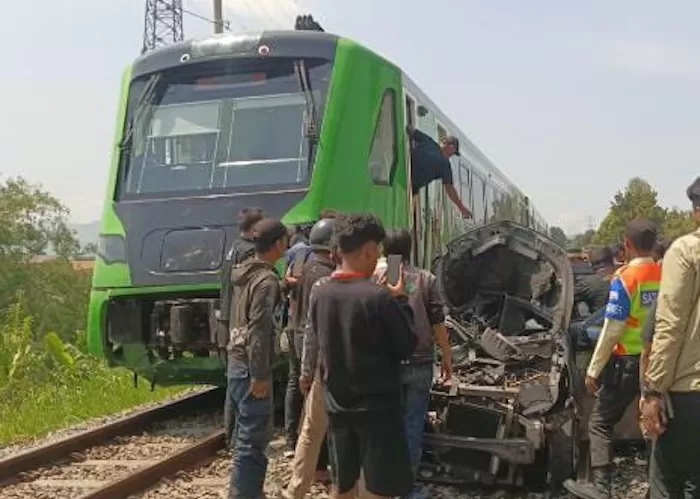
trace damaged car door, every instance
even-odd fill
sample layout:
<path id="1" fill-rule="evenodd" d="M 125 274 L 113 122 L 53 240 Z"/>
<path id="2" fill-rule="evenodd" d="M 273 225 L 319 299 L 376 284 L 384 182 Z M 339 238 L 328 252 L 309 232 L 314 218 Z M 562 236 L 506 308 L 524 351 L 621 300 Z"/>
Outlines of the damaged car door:
<path id="1" fill-rule="evenodd" d="M 553 241 L 531 229 L 507 220 L 475 229 L 449 243 L 444 252 L 436 261 L 434 270 L 449 312 L 447 323 L 453 345 L 454 378 L 445 384 L 438 379 L 431 392 L 431 406 L 424 438 L 424 452 L 420 473 L 421 479 L 446 483 L 525 485 L 530 481 L 557 486 L 572 475 L 577 465 L 578 435 L 575 370 L 568 367 L 575 364 L 568 333 L 573 305 L 573 276 L 565 251 Z"/>

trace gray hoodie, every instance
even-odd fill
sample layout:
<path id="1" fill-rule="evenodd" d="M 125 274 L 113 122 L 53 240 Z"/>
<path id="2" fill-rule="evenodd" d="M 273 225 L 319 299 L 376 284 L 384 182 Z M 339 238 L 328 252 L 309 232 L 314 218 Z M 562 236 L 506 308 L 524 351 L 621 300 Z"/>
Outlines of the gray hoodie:
<path id="1" fill-rule="evenodd" d="M 271 379 L 275 352 L 275 326 L 274 317 L 281 298 L 279 280 L 273 266 L 254 257 L 233 267 L 231 274 L 233 289 L 230 310 L 230 334 L 231 338 L 227 347 L 228 353 L 228 377 L 233 378 L 249 377 L 258 380 Z"/>

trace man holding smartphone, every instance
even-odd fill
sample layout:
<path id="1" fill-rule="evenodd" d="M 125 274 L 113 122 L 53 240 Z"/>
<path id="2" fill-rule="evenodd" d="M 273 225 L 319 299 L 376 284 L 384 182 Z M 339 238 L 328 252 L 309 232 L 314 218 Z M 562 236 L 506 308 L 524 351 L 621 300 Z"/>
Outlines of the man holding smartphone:
<path id="1" fill-rule="evenodd" d="M 326 406 L 329 418 L 329 446 L 335 490 L 333 497 L 343 499 L 356 497 L 360 471 L 364 472 L 367 497 L 390 498 L 410 494 L 413 484 L 410 460 L 402 418 L 401 401 L 401 361 L 411 356 L 417 344 L 417 338 L 413 330 L 412 313 L 403 290 L 402 279 L 394 286 L 381 287 L 371 281 L 380 253 L 380 246 L 386 235 L 379 219 L 370 214 L 342 215 L 336 222 L 334 237 L 341 263 L 328 281 L 316 287 L 309 304 L 309 327 L 306 334 L 318 334 L 320 373 L 326 397 Z"/>
<path id="2" fill-rule="evenodd" d="M 447 330 L 445 326 L 443 302 L 438 289 L 436 277 L 428 271 L 410 265 L 412 242 L 412 235 L 406 230 L 397 230 L 388 232 L 383 244 L 385 259 L 376 269 L 375 278 L 380 282 L 387 282 L 393 286 L 403 277 L 406 295 L 414 317 L 414 327 L 419 340 L 415 351 L 412 356 L 402 362 L 401 378 L 404 409 L 404 422 L 414 478 L 415 479 L 422 454 L 422 440 L 426 415 L 429 405 L 430 390 L 432 385 L 436 342 L 441 351 L 441 377 L 446 380 L 450 379 L 452 374 L 452 359 Z M 421 498 L 421 491 L 416 488 L 409 497 L 415 499 Z"/>

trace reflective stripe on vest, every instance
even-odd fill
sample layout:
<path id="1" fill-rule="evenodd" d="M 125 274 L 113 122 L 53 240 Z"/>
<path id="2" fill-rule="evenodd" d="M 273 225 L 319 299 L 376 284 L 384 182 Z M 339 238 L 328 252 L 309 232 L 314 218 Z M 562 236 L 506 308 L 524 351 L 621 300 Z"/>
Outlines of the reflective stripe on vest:
<path id="1" fill-rule="evenodd" d="M 625 332 L 615 347 L 614 354 L 619 355 L 639 355 L 643 350 L 643 341 L 641 335 L 646 320 L 655 320 L 649 317 L 649 311 L 655 300 L 659 290 L 661 275 L 661 268 L 656 262 L 646 262 L 636 265 L 623 267 L 617 273 L 629 294 L 630 298 L 630 314 L 626 322 L 627 326 Z"/>

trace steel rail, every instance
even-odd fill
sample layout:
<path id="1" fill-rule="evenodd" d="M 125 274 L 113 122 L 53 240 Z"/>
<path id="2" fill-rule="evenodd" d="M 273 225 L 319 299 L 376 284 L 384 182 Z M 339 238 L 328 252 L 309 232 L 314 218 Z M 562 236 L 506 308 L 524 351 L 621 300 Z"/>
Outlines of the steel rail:
<path id="1" fill-rule="evenodd" d="M 140 469 L 120 479 L 114 481 L 97 490 L 82 495 L 79 499 L 111 499 L 124 498 L 145 490 L 151 487 L 164 478 L 182 470 L 190 468 L 207 460 L 216 457 L 217 452 L 225 447 L 225 432 L 221 430 L 201 439 L 195 443 L 166 457 L 153 465 Z"/>
<path id="2" fill-rule="evenodd" d="M 0 486 L 5 485 L 5 481 L 15 477 L 21 473 L 35 469 L 59 459 L 67 457 L 72 453 L 80 451 L 106 440 L 129 433 L 147 425 L 172 418 L 188 412 L 200 410 L 223 398 L 219 387 L 203 392 L 189 395 L 180 399 L 150 408 L 145 409 L 102 425 L 29 450 L 25 452 L 0 460 Z"/>

